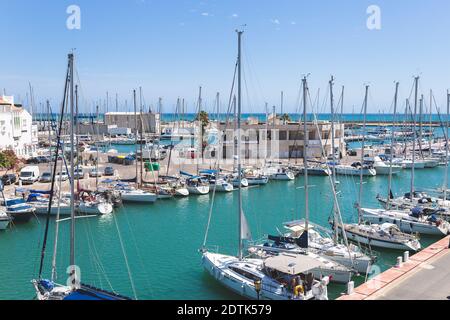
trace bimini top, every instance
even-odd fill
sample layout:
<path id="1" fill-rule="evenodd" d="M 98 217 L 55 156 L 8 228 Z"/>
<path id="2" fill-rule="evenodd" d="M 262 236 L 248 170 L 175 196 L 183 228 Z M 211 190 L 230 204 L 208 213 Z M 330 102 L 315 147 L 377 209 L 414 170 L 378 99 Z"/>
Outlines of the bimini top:
<path id="1" fill-rule="evenodd" d="M 293 254 L 283 253 L 279 254 L 279 255 L 267 258 L 264 263 L 265 267 L 279 271 L 286 274 L 295 275 L 301 274 L 324 265 L 319 261 L 306 255 Z"/>

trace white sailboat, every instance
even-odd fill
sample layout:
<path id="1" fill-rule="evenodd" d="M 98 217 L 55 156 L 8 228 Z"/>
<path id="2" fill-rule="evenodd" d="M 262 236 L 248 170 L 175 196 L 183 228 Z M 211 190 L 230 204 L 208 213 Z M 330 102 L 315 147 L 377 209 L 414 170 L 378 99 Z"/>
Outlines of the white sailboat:
<path id="1" fill-rule="evenodd" d="M 56 172 L 56 168 L 58 156 L 61 145 L 61 130 L 63 126 L 64 113 L 65 107 L 68 103 L 66 99 L 70 98 L 70 138 L 71 142 L 70 159 L 71 168 L 70 177 L 70 206 L 71 210 L 70 219 L 70 263 L 68 269 L 69 278 L 66 285 L 54 283 L 54 274 L 56 257 L 57 231 L 55 237 L 54 254 L 52 276 L 51 280 L 43 278 L 43 270 L 50 223 L 50 208 L 49 206 L 45 227 L 44 238 L 42 247 L 40 264 L 38 277 L 31 281 L 35 290 L 37 300 L 128 300 L 128 298 L 87 285 L 80 282 L 80 276 L 75 261 L 75 201 L 74 178 L 74 157 L 75 153 L 74 132 L 74 100 L 78 101 L 78 95 L 74 96 L 74 79 L 74 67 L 73 65 L 74 55 L 69 53 L 69 63 L 66 78 L 64 95 L 58 132 L 56 152 L 52 183 L 50 194 L 49 205 L 53 204 L 53 195 Z M 58 229 L 58 221 L 56 225 Z"/>
<path id="2" fill-rule="evenodd" d="M 360 186 L 358 206 L 358 223 L 356 224 L 333 225 L 334 228 L 341 231 L 345 231 L 350 240 L 373 247 L 377 247 L 393 249 L 402 249 L 416 251 L 420 248 L 420 243 L 416 237 L 405 235 L 392 224 L 386 224 L 387 221 L 376 221 L 366 218 L 368 217 L 364 214 L 364 209 L 361 208 L 363 188 L 363 184 L 362 173 L 360 179 Z M 394 104 L 394 124 L 396 114 L 399 83 L 397 81 L 396 86 Z M 368 86 L 366 86 L 366 93 L 364 107 L 364 132 L 366 125 L 367 102 L 368 92 Z M 389 194 L 391 189 L 392 172 L 393 166 L 392 156 L 389 167 L 389 179 L 388 188 Z M 391 139 L 391 155 L 393 148 L 393 142 L 395 133 L 393 128 Z M 363 140 L 362 149 L 364 154 L 365 139 L 363 135 Z M 368 222 L 372 224 L 364 224 L 363 221 Z"/>
<path id="3" fill-rule="evenodd" d="M 138 203 L 155 203 L 158 198 L 156 194 L 127 186 L 123 186 L 115 190 L 117 190 L 120 193 L 122 200 L 125 204 L 127 202 Z"/>
<path id="4" fill-rule="evenodd" d="M 186 188 L 188 189 L 189 193 L 189 194 L 196 195 L 205 195 L 209 194 L 210 190 L 210 184 L 207 182 L 201 179 L 201 177 L 194 177 L 186 180 Z"/>
<path id="5" fill-rule="evenodd" d="M 239 183 L 238 201 L 239 239 L 239 252 L 237 257 L 210 252 L 206 248 L 207 236 L 209 228 L 209 220 L 202 251 L 202 266 L 211 276 L 225 287 L 242 296 L 249 299 L 268 300 L 308 300 L 313 299 L 328 300 L 327 292 L 328 276 L 319 281 L 313 279 L 308 271 L 319 266 L 319 262 L 306 256 L 296 255 L 280 255 L 264 259 L 251 259 L 243 257 L 243 240 L 251 237 L 247 222 L 242 209 L 241 184 Z M 238 109 L 237 122 L 240 130 L 241 98 L 241 36 L 243 32 L 238 31 L 239 52 L 238 57 Z M 285 281 L 293 284 L 290 289 L 281 283 Z M 238 157 L 238 172 L 241 172 L 241 164 L 240 157 Z M 241 139 L 237 139 L 238 150 L 240 151 Z M 238 179 L 242 179 L 239 174 Z"/>
<path id="6" fill-rule="evenodd" d="M 373 167 L 376 171 L 377 175 L 382 175 L 397 174 L 401 172 L 403 168 L 403 166 L 399 165 L 392 165 L 388 164 L 381 160 L 381 158 L 375 155 L 374 160 Z"/>

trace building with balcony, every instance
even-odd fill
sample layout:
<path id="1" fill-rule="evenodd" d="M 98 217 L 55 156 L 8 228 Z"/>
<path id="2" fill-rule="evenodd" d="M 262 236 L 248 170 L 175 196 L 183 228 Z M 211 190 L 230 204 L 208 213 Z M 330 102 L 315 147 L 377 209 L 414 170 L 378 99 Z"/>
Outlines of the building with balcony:
<path id="1" fill-rule="evenodd" d="M 38 144 L 38 129 L 36 125 L 33 125 L 31 114 L 20 105 L 14 103 L 14 96 L 0 96 L 0 150 L 13 150 L 19 158 L 26 158 L 31 156 L 36 152 Z"/>

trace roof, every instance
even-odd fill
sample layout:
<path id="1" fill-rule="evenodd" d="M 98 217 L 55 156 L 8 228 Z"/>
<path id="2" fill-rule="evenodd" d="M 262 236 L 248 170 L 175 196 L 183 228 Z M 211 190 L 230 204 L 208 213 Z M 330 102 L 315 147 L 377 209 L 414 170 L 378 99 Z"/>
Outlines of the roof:
<path id="1" fill-rule="evenodd" d="M 306 255 L 292 254 L 282 253 L 276 256 L 267 258 L 264 263 L 265 267 L 269 268 L 288 274 L 295 275 L 303 273 L 322 266 L 322 263 L 319 261 Z"/>

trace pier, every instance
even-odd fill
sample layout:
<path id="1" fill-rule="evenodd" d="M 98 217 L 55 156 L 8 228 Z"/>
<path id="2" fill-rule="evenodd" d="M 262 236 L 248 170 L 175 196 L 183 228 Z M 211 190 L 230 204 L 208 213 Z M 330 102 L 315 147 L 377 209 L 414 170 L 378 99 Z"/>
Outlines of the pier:
<path id="1" fill-rule="evenodd" d="M 450 236 L 447 237 L 435 243 L 409 258 L 406 255 L 407 261 L 399 261 L 396 266 L 380 274 L 358 287 L 354 289 L 352 293 L 341 296 L 338 300 L 446 300 L 450 299 L 450 270 L 448 267 L 450 264 Z"/>

